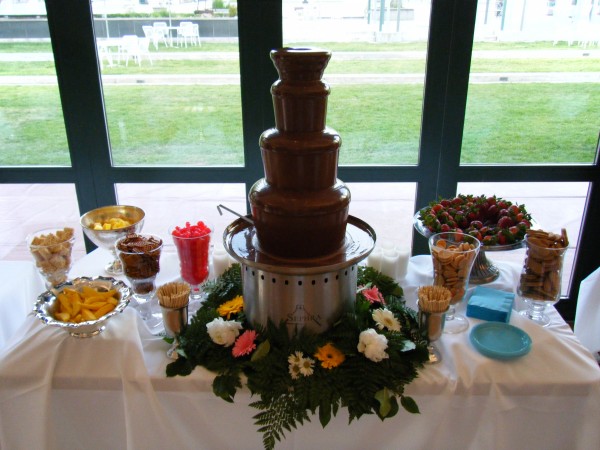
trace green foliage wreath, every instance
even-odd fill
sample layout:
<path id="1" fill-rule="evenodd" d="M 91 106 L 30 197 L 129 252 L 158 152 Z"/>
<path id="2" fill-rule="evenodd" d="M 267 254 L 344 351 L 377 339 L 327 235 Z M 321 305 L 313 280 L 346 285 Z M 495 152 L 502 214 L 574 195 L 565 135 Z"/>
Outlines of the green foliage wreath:
<path id="1" fill-rule="evenodd" d="M 405 306 L 402 289 L 394 280 L 369 267 L 358 267 L 358 290 L 354 310 L 342 316 L 327 332 L 317 335 L 302 331 L 290 335 L 287 325 L 270 323 L 265 327 L 249 324 L 244 315 L 240 266 L 236 264 L 216 280 L 205 285 L 209 296 L 179 339 L 179 358 L 167 366 L 167 376 L 189 375 L 198 364 L 217 374 L 213 382 L 213 393 L 229 402 L 233 402 L 236 391 L 242 387 L 242 376 L 252 395 L 260 397 L 250 405 L 260 411 L 254 417 L 266 449 L 273 449 L 276 443 L 285 437 L 285 430 L 290 431 L 317 413 L 324 428 L 341 407 L 347 408 L 350 422 L 366 414 L 377 414 L 382 420 L 394 416 L 401 406 L 410 413 L 419 413 L 418 406 L 411 397 L 404 395 L 404 387 L 417 377 L 419 368 L 428 360 L 427 342 L 419 334 L 415 312 Z"/>

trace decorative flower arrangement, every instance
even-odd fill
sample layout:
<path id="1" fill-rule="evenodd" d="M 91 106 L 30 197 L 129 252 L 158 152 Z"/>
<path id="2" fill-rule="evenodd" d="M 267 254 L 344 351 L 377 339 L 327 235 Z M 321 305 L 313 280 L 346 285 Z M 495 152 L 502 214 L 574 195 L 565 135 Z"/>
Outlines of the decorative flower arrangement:
<path id="1" fill-rule="evenodd" d="M 242 388 L 242 376 L 251 394 L 260 397 L 250 405 L 260 411 L 254 417 L 266 449 L 274 448 L 276 442 L 284 438 L 284 431 L 310 420 L 309 414 L 318 414 L 320 422 L 324 428 L 341 407 L 346 407 L 351 421 L 365 414 L 377 414 L 382 420 L 393 416 L 399 411 L 399 404 L 410 413 L 419 413 L 418 407 L 411 397 L 404 395 L 404 387 L 417 377 L 419 368 L 428 360 L 427 342 L 419 334 L 415 312 L 404 305 L 402 288 L 392 279 L 369 267 L 358 267 L 358 289 L 354 311 L 344 314 L 327 332 L 316 335 L 303 330 L 291 332 L 285 322 L 275 324 L 271 322 L 265 327 L 251 325 L 244 316 L 240 265 L 235 264 L 216 280 L 205 285 L 208 297 L 180 338 L 179 358 L 167 366 L 167 376 L 189 375 L 198 364 L 217 374 L 213 382 L 213 393 L 231 403 L 238 389 Z"/>

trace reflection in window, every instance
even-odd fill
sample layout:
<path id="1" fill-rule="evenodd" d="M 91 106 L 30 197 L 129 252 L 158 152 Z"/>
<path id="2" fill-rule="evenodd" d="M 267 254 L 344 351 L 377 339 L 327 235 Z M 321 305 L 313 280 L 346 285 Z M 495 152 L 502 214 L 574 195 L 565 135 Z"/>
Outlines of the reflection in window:
<path id="1" fill-rule="evenodd" d="M 400 248 L 410 250 L 412 246 L 413 214 L 415 207 L 416 183 L 346 183 L 351 193 L 350 214 L 368 223 L 375 231 L 378 243 L 389 242 Z"/>
<path id="2" fill-rule="evenodd" d="M 74 185 L 68 184 L 0 184 L 0 259 L 11 260 L 32 260 L 26 244 L 26 237 L 31 233 L 48 228 L 65 227 L 74 227 L 76 237 L 72 257 L 74 261 L 82 257 L 85 253 L 83 234 L 79 225 L 79 213 L 76 194 Z"/>
<path id="3" fill-rule="evenodd" d="M 219 214 L 217 206 L 221 204 L 243 215 L 247 214 L 246 206 L 245 184 L 148 184 L 126 183 L 128 184 L 117 184 L 117 198 L 119 203 L 135 205 L 143 209 L 146 214 L 143 231 L 165 237 L 168 233 L 169 228 L 173 226 L 201 220 L 210 223 L 214 228 L 214 245 L 222 247 L 222 238 L 225 228 L 238 218 L 230 213 Z M 165 242 L 168 248 L 172 246 L 172 241 Z"/>

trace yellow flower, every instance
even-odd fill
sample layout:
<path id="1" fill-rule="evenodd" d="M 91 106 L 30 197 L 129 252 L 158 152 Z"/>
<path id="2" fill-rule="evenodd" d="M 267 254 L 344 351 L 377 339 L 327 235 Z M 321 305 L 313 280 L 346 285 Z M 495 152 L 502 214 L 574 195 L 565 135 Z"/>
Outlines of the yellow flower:
<path id="1" fill-rule="evenodd" d="M 234 298 L 220 305 L 217 310 L 220 316 L 226 317 L 227 320 L 229 320 L 232 314 L 236 314 L 242 311 L 244 305 L 242 296 L 239 295 Z"/>
<path id="2" fill-rule="evenodd" d="M 328 343 L 323 346 L 318 348 L 315 354 L 316 358 L 321 361 L 321 365 L 323 368 L 330 369 L 338 366 L 344 362 L 345 358 L 344 354 L 330 343 Z"/>

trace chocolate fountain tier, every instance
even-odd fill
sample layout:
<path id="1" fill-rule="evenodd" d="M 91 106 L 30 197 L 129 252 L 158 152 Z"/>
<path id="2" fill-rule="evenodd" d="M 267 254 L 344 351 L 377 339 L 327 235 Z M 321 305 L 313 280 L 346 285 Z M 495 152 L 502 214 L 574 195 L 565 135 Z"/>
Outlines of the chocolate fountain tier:
<path id="1" fill-rule="evenodd" d="M 281 190 L 267 183 L 265 179 L 261 179 L 251 188 L 249 196 L 253 218 L 261 248 L 264 252 L 281 257 L 309 258 L 325 255 L 339 249 L 345 237 L 350 199 L 350 192 L 343 182 L 339 180 L 331 187 L 317 191 L 299 190 Z"/>
<path id="2" fill-rule="evenodd" d="M 327 128 L 323 131 L 311 133 L 285 133 L 275 129 L 266 130 L 261 136 L 260 143 L 266 181 L 270 184 L 281 189 L 320 190 L 333 186 L 337 179 L 337 173 L 339 149 L 341 142 L 339 135 L 332 128 Z"/>
<path id="3" fill-rule="evenodd" d="M 327 101 L 330 91 L 329 86 L 321 80 L 322 76 L 331 56 L 330 52 L 325 50 L 284 48 L 272 51 L 270 56 L 279 74 L 279 79 L 271 86 L 275 116 L 276 128 L 282 131 L 299 132 L 321 131 L 325 128 L 327 105 Z"/>
<path id="4" fill-rule="evenodd" d="M 306 328 L 310 331 L 320 333 L 329 329 L 345 311 L 351 311 L 356 297 L 357 271 L 357 264 L 367 257 L 375 245 L 375 232 L 369 225 L 350 215 L 343 243 L 336 251 L 319 258 L 289 258 L 277 257 L 263 251 L 257 235 L 255 226 L 242 219 L 238 219 L 228 226 L 223 235 L 224 245 L 229 254 L 241 264 L 245 314 L 251 322 L 266 325 L 269 319 L 277 324 L 284 319 L 291 331 L 295 328 Z"/>

